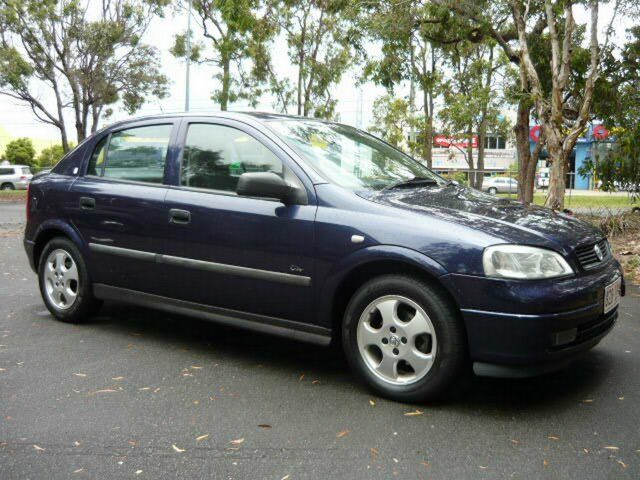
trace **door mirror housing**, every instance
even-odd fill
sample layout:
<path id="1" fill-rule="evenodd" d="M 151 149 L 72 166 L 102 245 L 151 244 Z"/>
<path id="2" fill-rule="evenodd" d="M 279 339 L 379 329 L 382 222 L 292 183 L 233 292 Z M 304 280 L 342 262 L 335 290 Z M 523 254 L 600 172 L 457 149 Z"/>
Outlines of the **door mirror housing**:
<path id="1" fill-rule="evenodd" d="M 306 202 L 302 201 L 304 194 L 301 189 L 289 183 L 277 174 L 270 172 L 250 172 L 241 175 L 237 184 L 236 193 L 240 196 L 259 197 L 277 199 L 286 205 L 295 204 L 305 204 Z"/>

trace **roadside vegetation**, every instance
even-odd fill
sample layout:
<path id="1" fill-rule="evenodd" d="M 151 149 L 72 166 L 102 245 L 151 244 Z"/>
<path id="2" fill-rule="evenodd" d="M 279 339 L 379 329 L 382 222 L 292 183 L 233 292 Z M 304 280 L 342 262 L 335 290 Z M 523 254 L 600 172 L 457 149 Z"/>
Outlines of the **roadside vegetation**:
<path id="1" fill-rule="evenodd" d="M 638 203 L 633 203 L 628 195 L 581 195 L 567 195 L 565 199 L 565 208 L 570 209 L 592 209 L 596 210 L 609 209 L 630 209 L 636 206 L 640 206 Z M 534 204 L 544 206 L 546 201 L 546 194 L 537 192 L 534 196 Z M 516 199 L 516 194 L 500 194 L 500 196 L 508 198 Z"/>
<path id="2" fill-rule="evenodd" d="M 0 202 L 6 202 L 21 201 L 26 200 L 26 190 L 0 190 Z"/>
<path id="3" fill-rule="evenodd" d="M 625 212 L 620 214 L 612 214 L 604 217 L 595 215 L 576 215 L 580 218 L 601 228 L 608 237 L 614 252 L 614 256 L 619 260 L 622 266 L 628 283 L 640 284 L 640 212 L 639 210 Z"/>

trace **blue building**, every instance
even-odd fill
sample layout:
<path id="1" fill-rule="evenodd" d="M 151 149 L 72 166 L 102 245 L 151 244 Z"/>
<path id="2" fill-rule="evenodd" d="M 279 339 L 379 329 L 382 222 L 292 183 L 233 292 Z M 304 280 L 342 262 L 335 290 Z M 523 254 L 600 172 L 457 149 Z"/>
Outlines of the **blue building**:
<path id="1" fill-rule="evenodd" d="M 605 144 L 610 144 L 612 140 L 609 136 L 609 131 L 601 124 L 591 124 L 583 137 L 579 138 L 569 159 L 569 168 L 567 169 L 566 188 L 572 188 L 586 190 L 594 188 L 592 176 L 590 175 L 585 176 L 578 173 L 579 169 L 584 165 L 586 161 L 591 159 L 595 152 Z M 530 137 L 530 146 L 532 152 L 535 147 L 539 134 L 540 126 L 535 126 L 531 128 Z M 543 150 L 540 155 L 540 159 L 538 164 L 538 168 L 544 168 L 548 166 L 547 157 L 547 153 Z"/>

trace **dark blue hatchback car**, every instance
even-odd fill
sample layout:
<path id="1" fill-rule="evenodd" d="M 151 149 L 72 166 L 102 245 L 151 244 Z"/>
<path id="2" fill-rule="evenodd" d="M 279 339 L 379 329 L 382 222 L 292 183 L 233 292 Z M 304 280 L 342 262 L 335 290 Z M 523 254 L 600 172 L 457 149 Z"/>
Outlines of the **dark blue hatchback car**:
<path id="1" fill-rule="evenodd" d="M 624 286 L 621 271 L 602 232 L 567 215 L 484 194 L 445 180 L 401 152 L 358 129 L 329 122 L 265 114 L 222 113 L 217 115 L 161 116 L 120 122 L 90 137 L 67 156 L 47 175 L 36 178 L 30 186 L 24 244 L 48 310 L 60 321 L 82 322 L 105 300 L 123 301 L 324 345 L 340 341 L 355 375 L 381 394 L 402 401 L 422 401 L 442 396 L 471 365 L 478 375 L 525 376 L 556 369 L 597 344 L 613 327 Z"/>

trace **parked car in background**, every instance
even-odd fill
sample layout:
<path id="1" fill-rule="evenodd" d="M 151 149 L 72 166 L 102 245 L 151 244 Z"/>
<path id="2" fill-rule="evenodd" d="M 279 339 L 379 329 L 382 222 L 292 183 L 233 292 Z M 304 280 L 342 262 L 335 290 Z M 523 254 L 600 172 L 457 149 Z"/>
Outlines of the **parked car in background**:
<path id="1" fill-rule="evenodd" d="M 541 168 L 536 175 L 536 188 L 540 190 L 546 190 L 549 186 L 550 172 L 550 168 Z"/>
<path id="2" fill-rule="evenodd" d="M 35 177 L 29 188 L 24 244 L 31 266 L 37 274 L 43 302 L 54 317 L 64 322 L 82 323 L 106 300 L 116 300 L 323 345 L 340 344 L 355 375 L 379 394 L 398 400 L 417 402 L 441 397 L 472 368 L 479 375 L 518 377 L 539 374 L 562 366 L 595 345 L 614 327 L 624 286 L 622 271 L 600 229 L 567 215 L 488 194 L 447 181 L 407 155 L 363 131 L 337 123 L 279 115 L 223 112 L 215 114 L 156 116 L 117 123 L 91 136 L 57 164 L 49 175 Z"/>
<path id="3" fill-rule="evenodd" d="M 516 179 L 507 177 L 489 177 L 484 179 L 482 186 L 482 191 L 487 192 L 491 194 L 504 193 L 514 193 L 514 194 L 518 192 L 518 183 Z"/>
<path id="4" fill-rule="evenodd" d="M 0 165 L 0 190 L 22 190 L 26 189 L 33 176 L 29 166 L 25 165 Z"/>

